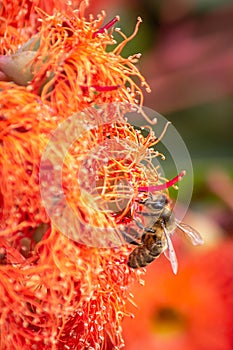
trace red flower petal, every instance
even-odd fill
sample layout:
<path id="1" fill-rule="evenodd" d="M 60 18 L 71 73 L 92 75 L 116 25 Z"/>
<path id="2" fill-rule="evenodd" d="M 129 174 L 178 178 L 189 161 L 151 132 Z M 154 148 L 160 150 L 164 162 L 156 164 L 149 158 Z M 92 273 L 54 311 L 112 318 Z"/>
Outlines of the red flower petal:
<path id="1" fill-rule="evenodd" d="M 233 335 L 232 328 L 233 320 L 231 311 L 233 290 L 232 275 L 233 261 L 232 254 L 233 242 L 230 241 L 209 252 L 200 253 L 195 257 L 190 257 L 183 265 L 178 275 L 174 277 L 169 273 L 168 268 L 161 259 L 148 268 L 145 287 L 135 287 L 133 291 L 138 309 L 133 311 L 135 315 L 135 320 L 125 319 L 124 324 L 124 332 L 127 349 L 140 350 L 143 344 L 149 350 L 163 349 L 170 350 L 178 349 L 183 350 L 230 350 L 233 345 Z"/>

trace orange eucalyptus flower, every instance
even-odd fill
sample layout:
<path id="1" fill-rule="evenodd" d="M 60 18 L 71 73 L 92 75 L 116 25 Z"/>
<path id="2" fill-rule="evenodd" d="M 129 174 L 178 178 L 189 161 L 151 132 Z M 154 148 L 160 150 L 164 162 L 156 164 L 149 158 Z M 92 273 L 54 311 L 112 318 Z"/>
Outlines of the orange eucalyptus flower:
<path id="1" fill-rule="evenodd" d="M 136 286 L 130 289 L 135 296 L 134 301 L 138 309 L 132 309 L 135 316 L 133 320 L 125 319 L 123 325 L 125 341 L 127 350 L 138 350 L 145 346 L 148 350 L 164 349 L 169 350 L 231 350 L 233 345 L 233 319 L 232 315 L 233 291 L 233 281 L 232 277 L 233 265 L 232 251 L 233 242 L 229 240 L 225 243 L 221 243 L 218 247 L 208 251 L 203 251 L 195 256 L 189 256 L 184 260 L 178 276 L 172 276 L 167 265 L 160 259 L 148 268 L 144 287 Z"/>
<path id="2" fill-rule="evenodd" d="M 81 244 L 83 239 L 97 237 L 99 227 L 107 229 L 110 223 L 122 223 L 127 225 L 132 219 L 132 205 L 137 196 L 137 187 L 160 182 L 156 170 L 148 160 L 148 169 L 140 163 L 149 156 L 149 147 L 157 142 L 155 135 L 151 132 L 145 137 L 124 120 L 118 109 L 118 115 L 112 105 L 107 106 L 106 123 L 92 129 L 91 120 L 95 124 L 100 116 L 101 109 L 92 109 L 93 114 L 81 112 L 73 116 L 77 128 L 85 132 L 72 144 L 63 160 L 63 189 L 68 203 L 82 223 L 76 228 L 69 219 L 65 231 L 60 232 L 45 214 L 38 191 L 38 165 L 50 133 L 62 119 L 52 115 L 50 109 L 42 104 L 39 97 L 26 91 L 26 87 L 17 87 L 9 83 L 0 83 L 3 96 L 3 121 L 2 146 L 8 161 L 1 164 L 2 171 L 7 171 L 2 190 L 3 214 L 17 210 L 17 223 L 15 230 L 11 222 L 6 222 L 0 241 L 0 265 L 1 287 L 3 298 L 1 302 L 1 347 L 6 350 L 23 349 L 103 349 L 106 345 L 106 340 L 110 341 L 113 347 L 120 348 L 124 343 L 121 331 L 121 319 L 128 314 L 125 305 L 129 293 L 128 286 L 141 272 L 131 270 L 126 264 L 129 252 L 128 247 L 112 248 L 89 247 Z M 83 195 L 81 189 L 85 189 L 87 177 L 80 175 L 81 182 L 77 182 L 77 173 L 81 173 L 85 166 L 85 159 L 89 160 L 88 165 L 94 169 L 94 160 L 98 160 L 96 187 L 97 199 L 102 199 L 107 206 L 101 212 L 91 192 Z M 95 150 L 95 146 L 104 147 L 104 153 L 113 140 L 115 148 L 110 148 L 110 156 L 104 164 L 102 156 Z M 121 184 L 125 185 L 131 183 L 134 192 L 118 191 Z M 60 220 L 66 215 L 64 208 L 59 213 L 59 200 L 54 208 Z M 55 144 L 55 155 L 63 153 L 63 142 Z M 75 130 L 70 123 L 70 134 L 65 127 L 65 136 L 70 137 Z M 48 175 L 52 175 L 51 169 L 56 166 L 51 156 Z M 23 202 L 25 216 L 20 216 L 21 210 L 19 199 Z M 69 226 L 73 227 L 74 237 L 67 233 Z M 55 178 L 50 178 L 52 187 L 56 185 Z M 10 111 L 4 104 L 4 100 L 9 102 Z M 10 191 L 7 197 L 6 190 L 9 186 Z M 117 122 L 112 123 L 112 114 Z M 23 224 L 30 229 L 23 230 Z M 27 172 L 29 164 L 32 171 Z M 106 232 L 102 231 L 103 239 Z M 88 124 L 91 129 L 85 129 Z M 26 139 L 26 132 L 30 133 Z M 95 157 L 92 158 L 92 149 Z"/>
<path id="3" fill-rule="evenodd" d="M 132 203 L 137 194 L 137 186 L 159 181 L 158 175 L 152 165 L 148 170 L 140 163 L 148 154 L 148 148 L 156 142 L 155 134 L 150 133 L 145 137 L 124 121 L 122 114 L 116 115 L 116 109 L 112 106 L 107 107 L 106 122 L 97 128 L 84 129 L 90 122 L 84 113 L 74 114 L 74 120 L 78 120 L 79 125 L 85 132 L 72 144 L 64 160 L 63 185 L 67 200 L 77 215 L 81 215 L 82 226 L 76 230 L 74 240 L 67 237 L 66 232 L 59 232 L 50 221 L 45 212 L 39 193 L 39 164 L 50 134 L 63 119 L 53 115 L 51 109 L 42 103 L 38 96 L 27 91 L 26 87 L 18 87 L 11 83 L 2 82 L 0 86 L 2 111 L 1 122 L 1 145 L 2 149 L 1 174 L 3 180 L 1 184 L 1 197 L 2 207 L 0 248 L 1 304 L 1 348 L 14 350 L 19 348 L 30 349 L 100 349 L 105 347 L 106 338 L 110 340 L 113 345 L 120 348 L 124 343 L 121 332 L 121 323 L 123 316 L 127 314 L 125 303 L 129 292 L 127 287 L 140 272 L 130 270 L 126 264 L 129 251 L 127 247 L 115 248 L 92 248 L 80 244 L 79 238 L 88 236 L 89 232 L 95 233 L 96 227 L 104 226 L 104 217 L 108 219 L 107 224 L 114 221 L 127 223 L 132 220 L 130 212 Z M 100 156 L 96 190 L 115 215 L 110 218 L 105 212 L 91 211 L 87 196 L 81 195 L 76 173 L 81 171 L 83 161 L 87 158 L 91 160 L 91 151 L 97 145 L 103 145 L 106 140 L 109 142 L 114 141 L 114 157 L 109 157 L 105 169 Z M 136 192 L 125 198 L 118 190 L 118 185 L 130 182 Z M 94 108 L 88 115 L 94 126 L 99 117 L 98 110 Z M 125 200 L 123 207 L 117 203 L 120 199 Z M 111 114 L 118 122 L 112 123 Z M 57 144 L 56 151 L 62 151 L 62 142 L 61 150 Z M 51 178 L 51 188 L 55 179 Z"/>
<path id="4" fill-rule="evenodd" d="M 139 17 L 133 34 L 128 38 L 118 30 L 123 35 L 123 41 L 110 51 L 106 51 L 107 45 L 110 49 L 116 43 L 113 39 L 111 26 L 120 19 L 116 17 L 106 25 L 102 25 L 106 14 L 102 13 L 95 21 L 91 16 L 89 21 L 85 19 L 83 11 L 73 12 L 57 12 L 53 15 L 48 15 L 41 10 L 37 10 L 37 17 L 41 24 L 38 33 L 13 54 L 0 57 L 0 69 L 9 79 L 21 85 L 28 85 L 31 91 L 41 95 L 42 102 L 50 105 L 55 112 L 66 117 L 94 103 L 122 102 L 143 103 L 143 97 L 139 83 L 149 91 L 149 87 L 135 65 L 141 54 L 136 54 L 124 59 L 120 54 L 124 46 L 136 35 L 141 20 Z M 134 82 L 136 77 L 139 82 Z"/>
<path id="5" fill-rule="evenodd" d="M 134 64 L 139 58 L 138 53 L 125 59 L 121 55 L 121 49 L 137 34 L 140 18 L 132 35 L 128 39 L 122 32 L 123 41 L 107 53 L 107 47 L 113 45 L 112 26 L 119 20 L 118 16 L 103 26 L 104 12 L 95 21 L 91 15 L 89 21 L 84 17 L 85 2 L 75 11 L 59 2 L 53 12 L 53 2 L 4 2 L 1 8 L 1 17 L 4 23 L 1 33 L 4 37 L 0 60 L 1 79 L 10 81 L 1 83 L 0 145 L 1 149 L 0 174 L 1 229 L 0 240 L 0 318 L 1 350 L 81 349 L 105 349 L 107 338 L 118 350 L 124 345 L 121 326 L 122 319 L 127 313 L 125 306 L 129 285 L 141 272 L 131 270 L 127 265 L 128 248 L 124 246 L 114 248 L 114 243 L 101 247 L 92 244 L 95 233 L 110 227 L 119 235 L 118 225 L 132 222 L 139 185 L 142 189 L 151 184 L 161 185 L 158 173 L 151 163 L 152 155 L 149 148 L 158 142 L 149 127 L 148 136 L 144 136 L 125 121 L 123 114 L 116 115 L 116 108 L 108 113 L 104 124 L 96 124 L 99 116 L 97 104 L 113 105 L 120 102 L 128 104 L 143 103 L 142 86 L 149 87 Z M 48 157 L 49 162 L 43 164 L 43 157 L 51 138 L 70 116 L 77 120 L 76 129 L 83 131 L 66 150 L 64 141 L 69 140 L 69 128 L 65 128 L 64 138 L 53 147 L 54 157 Z M 48 216 L 40 194 L 44 181 L 48 192 L 56 190 L 56 177 L 52 177 L 53 171 L 62 169 L 62 180 L 61 188 L 66 198 L 65 202 L 60 202 L 59 192 L 47 198 L 52 203 L 52 218 Z M 72 236 L 68 231 L 73 224 L 72 220 L 65 223 L 65 230 L 60 229 L 53 220 L 56 216 L 62 221 L 66 214 L 66 208 L 61 206 L 65 203 L 69 203 L 72 215 L 78 218 L 78 226 L 73 226 Z M 90 191 L 86 183 L 94 171 L 96 198 Z M 96 113 L 88 119 L 86 115 L 78 112 L 91 105 Z M 101 157 L 101 149 L 108 149 L 104 142 L 112 142 L 115 148 L 110 148 L 108 157 Z M 56 164 L 62 151 L 68 151 L 62 159 L 62 163 Z M 164 189 L 175 182 L 176 178 L 162 187 Z M 99 146 L 94 158 L 92 151 Z M 34 5 L 43 4 L 39 10 Z M 133 190 L 127 190 L 128 182 Z M 145 159 L 146 167 L 140 162 Z M 112 116 L 117 116 L 113 123 Z M 90 237 L 90 244 L 85 244 Z"/>
<path id="6" fill-rule="evenodd" d="M 123 316 L 127 314 L 125 303 L 129 292 L 128 287 L 131 282 L 140 273 L 129 269 L 126 263 L 129 249 L 125 247 L 117 248 L 93 248 L 82 245 L 76 236 L 85 238 L 90 230 L 95 233 L 95 227 L 104 226 L 103 214 L 97 210 L 91 212 L 86 197 L 81 196 L 75 173 L 81 170 L 82 161 L 90 154 L 94 145 L 103 144 L 104 140 L 125 141 L 119 152 L 119 157 L 110 158 L 104 173 L 102 166 L 98 170 L 97 192 L 102 193 L 103 200 L 112 200 L 111 206 L 122 196 L 115 190 L 120 181 L 131 181 L 134 185 L 140 184 L 145 185 L 148 176 L 139 161 L 147 154 L 148 147 L 155 142 L 155 136 L 150 134 L 144 137 L 121 119 L 121 115 L 117 116 L 118 123 L 111 124 L 110 113 L 107 113 L 109 123 L 101 127 L 87 131 L 73 144 L 64 160 L 64 190 L 69 204 L 76 210 L 75 214 L 83 213 L 81 231 L 75 227 L 74 241 L 67 237 L 66 232 L 59 232 L 49 220 L 45 213 L 39 194 L 38 170 L 41 154 L 44 150 L 50 132 L 60 120 L 51 114 L 49 108 L 43 105 L 39 97 L 26 91 L 26 87 L 17 87 L 9 83 L 1 83 L 2 101 L 2 123 L 1 145 L 5 161 L 0 164 L 3 176 L 2 191 L 2 208 L 5 219 L 9 213 L 12 221 L 2 220 L 0 224 L 5 225 L 0 237 L 0 269 L 2 298 L 1 303 L 1 348 L 14 350 L 19 348 L 30 349 L 100 349 L 105 347 L 106 339 L 110 339 L 113 345 L 120 348 L 124 343 L 121 332 L 121 323 Z M 82 120 L 80 112 L 79 125 L 89 122 L 86 118 Z M 117 214 L 118 221 L 125 215 L 121 212 Z M 98 113 L 92 121 L 97 121 Z M 59 153 L 59 144 L 55 149 Z M 129 202 L 125 208 L 131 208 Z M 65 215 L 63 210 L 60 217 Z"/>
<path id="7" fill-rule="evenodd" d="M 10 83 L 0 82 L 0 102 L 1 106 L 0 127 L 0 145 L 1 149 L 0 170 L 0 174 L 1 180 L 0 184 L 1 204 L 0 214 L 1 220 L 0 224 L 1 230 L 1 235 L 10 235 L 13 241 L 13 232 L 18 232 L 18 236 L 17 240 L 22 238 L 22 230 L 34 228 L 44 222 L 48 222 L 48 219 L 40 200 L 40 191 L 38 177 L 39 167 L 41 154 L 45 146 L 51 131 L 57 126 L 56 118 L 50 115 L 49 108 L 42 103 L 39 97 L 28 92 L 26 88 L 22 87 L 18 87 Z"/>
<path id="8" fill-rule="evenodd" d="M 52 15 L 56 10 L 65 11 L 72 11 L 72 9 L 77 9 L 81 1 L 72 1 L 72 4 L 62 0 L 51 0 L 47 1 L 41 0 L 12 0 L 10 1 L 6 0 L 2 0 L 0 8 L 0 37 L 1 39 L 0 54 L 10 53 L 18 50 L 18 47 L 30 39 L 31 36 L 36 34 L 39 24 L 39 18 L 37 12 L 37 7 L 43 10 L 47 13 Z M 80 8 L 80 12 L 82 13 L 81 7 L 85 8 L 84 3 Z"/>
<path id="9" fill-rule="evenodd" d="M 41 158 L 49 138 L 63 118 L 53 114 L 53 110 L 41 102 L 40 97 L 24 88 L 3 81 L 0 85 L 1 93 L 1 139 L 2 157 L 0 169 L 3 181 L 1 183 L 1 204 L 0 271 L 1 281 L 0 286 L 3 297 L 1 301 L 1 348 L 14 350 L 19 348 L 30 349 L 99 349 L 104 348 L 106 339 L 110 339 L 114 347 L 121 347 L 124 343 L 121 332 L 121 320 L 126 313 L 125 304 L 128 293 L 128 286 L 138 273 L 129 269 L 127 265 L 128 248 L 93 248 L 77 243 L 56 229 L 47 216 L 40 198 L 39 169 Z M 67 200 L 76 210 L 76 214 L 83 213 L 82 222 L 87 224 L 92 223 L 91 229 L 95 233 L 95 226 L 104 226 L 103 215 L 97 211 L 90 212 L 87 199 L 80 195 L 75 172 L 80 171 L 82 162 L 91 152 L 95 145 L 102 145 L 105 140 L 112 141 L 122 147 L 115 150 L 120 156 L 110 157 L 105 172 L 101 165 L 98 170 L 98 190 L 104 201 L 111 200 L 113 206 L 121 196 L 117 191 L 118 184 L 122 181 L 130 181 L 134 184 L 136 197 L 138 183 L 144 186 L 151 175 L 139 162 L 147 155 L 148 147 L 155 143 L 155 136 L 150 132 L 146 138 L 123 120 L 123 115 L 119 114 L 114 124 L 111 119 L 111 113 L 106 113 L 106 123 L 94 129 L 98 116 L 98 109 L 94 109 L 93 127 L 89 131 L 84 128 L 88 123 L 88 119 L 80 113 L 76 118 L 85 132 L 71 145 L 68 155 L 64 158 L 63 185 Z M 88 235 L 89 231 L 82 225 L 83 232 L 77 230 L 76 235 Z M 127 196 L 126 212 L 130 209 L 131 202 Z M 116 109 L 110 105 L 112 115 L 116 117 Z M 118 221 L 127 213 L 118 212 Z M 154 170 L 154 181 L 159 181 Z M 116 219 L 113 214 L 111 222 Z M 55 148 L 59 152 L 59 145 Z"/>
<path id="10" fill-rule="evenodd" d="M 1 293 L 1 349 L 61 349 L 99 349 L 103 348 L 107 336 L 111 339 L 114 345 L 120 347 L 123 343 L 121 332 L 121 318 L 126 314 L 125 303 L 128 293 L 128 285 L 135 276 L 134 272 L 130 271 L 125 262 L 127 254 L 127 249 L 116 250 L 106 249 L 101 250 L 78 245 L 52 228 L 37 246 L 37 256 L 27 260 L 18 257 L 13 248 L 6 249 L 7 253 L 12 264 L 0 265 L 1 281 L 0 285 Z M 20 263 L 13 263 L 16 257 Z"/>

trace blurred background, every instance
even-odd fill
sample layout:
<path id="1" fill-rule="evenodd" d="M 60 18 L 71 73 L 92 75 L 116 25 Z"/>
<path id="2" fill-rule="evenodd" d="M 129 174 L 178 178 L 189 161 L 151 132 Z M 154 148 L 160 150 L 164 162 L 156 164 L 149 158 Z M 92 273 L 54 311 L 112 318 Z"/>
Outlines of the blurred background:
<path id="1" fill-rule="evenodd" d="M 121 20 L 116 26 L 129 36 L 133 31 L 138 15 L 143 19 L 138 35 L 124 48 L 123 55 L 127 56 L 139 52 L 143 54 L 138 66 L 153 90 L 150 94 L 145 93 L 144 105 L 160 113 L 173 123 L 185 142 L 192 158 L 194 174 L 194 188 L 192 201 L 185 221 L 197 229 L 204 236 L 205 244 L 202 248 L 193 247 L 182 238 L 174 237 L 180 268 L 178 277 L 173 276 L 168 262 L 162 257 L 148 268 L 145 279 L 145 286 L 135 285 L 133 289 L 135 308 L 129 301 L 129 307 L 136 316 L 134 320 L 126 319 L 124 326 L 126 350 L 141 349 L 146 346 L 148 350 L 171 350 L 233 350 L 233 344 L 233 244 L 233 106 L 233 1 L 227 0 L 107 0 L 93 0 L 89 11 L 96 14 L 105 9 L 108 21 L 116 15 L 120 15 Z M 121 40 L 115 32 L 116 39 Z"/>

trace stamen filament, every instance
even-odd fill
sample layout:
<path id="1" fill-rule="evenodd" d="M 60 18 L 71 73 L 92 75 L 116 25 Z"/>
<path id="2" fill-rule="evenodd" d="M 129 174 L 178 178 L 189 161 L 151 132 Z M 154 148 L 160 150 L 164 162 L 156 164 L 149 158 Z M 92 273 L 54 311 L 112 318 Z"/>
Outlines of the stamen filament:
<path id="1" fill-rule="evenodd" d="M 95 85 L 91 85 L 90 87 L 95 89 L 96 91 L 100 92 L 104 92 L 117 90 L 120 86 L 121 85 L 113 85 L 105 86 Z M 82 86 L 80 87 L 84 90 L 88 90 L 90 88 L 87 86 Z"/>

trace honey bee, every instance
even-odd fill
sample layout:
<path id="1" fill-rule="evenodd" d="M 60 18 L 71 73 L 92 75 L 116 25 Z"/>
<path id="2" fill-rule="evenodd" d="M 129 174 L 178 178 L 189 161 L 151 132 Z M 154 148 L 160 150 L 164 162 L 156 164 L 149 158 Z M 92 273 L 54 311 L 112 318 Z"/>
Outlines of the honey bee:
<path id="1" fill-rule="evenodd" d="M 168 197 L 164 194 L 158 194 L 154 196 L 149 192 L 149 197 L 145 200 L 139 202 L 144 205 L 146 211 L 136 212 L 149 220 L 149 224 L 144 227 L 140 222 L 136 221 L 137 226 L 143 230 L 143 232 L 139 240 L 137 239 L 139 235 L 137 231 L 133 229 L 130 234 L 124 233 L 128 243 L 138 245 L 130 254 L 128 258 L 128 266 L 132 268 L 138 268 L 146 266 L 156 259 L 164 252 L 166 256 L 170 261 L 173 272 L 176 274 L 178 269 L 178 265 L 176 256 L 170 236 L 177 227 L 185 233 L 190 238 L 191 242 L 195 245 L 203 244 L 203 240 L 199 233 L 189 225 L 182 223 L 178 223 L 170 207 Z M 132 236 L 136 238 L 132 240 Z"/>

